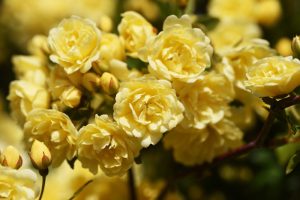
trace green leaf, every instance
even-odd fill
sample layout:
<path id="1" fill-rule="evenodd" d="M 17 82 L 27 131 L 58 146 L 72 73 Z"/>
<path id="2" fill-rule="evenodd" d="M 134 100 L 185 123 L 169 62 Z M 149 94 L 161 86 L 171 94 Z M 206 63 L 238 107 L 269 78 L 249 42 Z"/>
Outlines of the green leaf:
<path id="1" fill-rule="evenodd" d="M 293 94 L 294 93 L 298 95 L 300 95 L 300 86 L 299 86 L 293 90 Z"/>
<path id="2" fill-rule="evenodd" d="M 142 70 L 147 68 L 147 63 L 144 62 L 139 59 L 131 57 L 128 56 L 126 62 L 127 64 L 129 69 L 133 69 L 134 68 L 138 70 Z"/>
<path id="3" fill-rule="evenodd" d="M 209 16 L 207 15 L 198 15 L 197 17 L 196 24 L 203 24 L 206 28 L 209 32 L 209 30 L 213 30 L 218 24 L 220 20 L 218 18 Z"/>
<path id="4" fill-rule="evenodd" d="M 286 169 L 286 174 L 287 174 L 291 173 L 300 162 L 300 151 L 298 151 L 293 155 L 292 155 L 288 162 Z"/>

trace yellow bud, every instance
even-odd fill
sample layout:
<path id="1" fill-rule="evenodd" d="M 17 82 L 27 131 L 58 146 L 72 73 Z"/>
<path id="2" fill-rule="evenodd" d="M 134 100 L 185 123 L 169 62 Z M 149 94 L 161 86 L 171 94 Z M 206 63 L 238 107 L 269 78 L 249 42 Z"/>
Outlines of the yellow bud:
<path id="1" fill-rule="evenodd" d="M 83 76 L 82 81 L 82 85 L 88 90 L 92 92 L 97 90 L 100 86 L 101 82 L 100 84 L 100 77 L 99 77 L 94 73 L 85 73 Z"/>
<path id="2" fill-rule="evenodd" d="M 29 153 L 33 166 L 37 169 L 41 170 L 43 169 L 47 169 L 49 165 L 50 165 L 52 161 L 51 154 L 48 148 L 44 143 L 37 140 L 34 140 L 33 144 L 32 145 L 30 155 Z"/>
<path id="3" fill-rule="evenodd" d="M 6 147 L 0 157 L 0 159 L 1 165 L 10 167 L 15 169 L 19 169 L 22 165 L 23 162 L 19 152 L 16 148 L 12 146 L 7 146 L 9 147 Z"/>
<path id="4" fill-rule="evenodd" d="M 285 56 L 290 56 L 292 55 L 291 44 L 291 40 L 288 38 L 284 38 L 286 37 L 282 38 L 276 43 L 275 48 L 278 52 L 280 55 Z"/>
<path id="5" fill-rule="evenodd" d="M 73 108 L 79 105 L 81 98 L 82 94 L 80 90 L 73 86 L 70 86 L 63 91 L 61 95 L 61 102 L 62 102 L 67 106 Z"/>
<path id="6" fill-rule="evenodd" d="M 293 39 L 292 44 L 292 50 L 295 57 L 300 58 L 300 38 L 299 36 L 295 36 Z"/>
<path id="7" fill-rule="evenodd" d="M 106 17 L 105 15 L 101 17 L 99 21 L 99 26 L 101 29 L 102 30 L 106 32 L 110 32 L 112 30 L 113 26 L 113 22 L 111 18 L 107 16 Z"/>
<path id="8" fill-rule="evenodd" d="M 114 94 L 118 91 L 119 87 L 119 82 L 115 76 L 110 73 L 106 72 L 101 76 L 101 84 L 103 91 L 109 94 Z"/>

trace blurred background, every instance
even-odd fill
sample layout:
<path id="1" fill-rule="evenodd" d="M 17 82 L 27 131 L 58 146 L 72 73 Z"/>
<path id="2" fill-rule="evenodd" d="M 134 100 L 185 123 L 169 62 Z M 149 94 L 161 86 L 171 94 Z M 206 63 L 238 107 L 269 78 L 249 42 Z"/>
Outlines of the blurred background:
<path id="1" fill-rule="evenodd" d="M 134 10 L 140 13 L 156 27 L 159 31 L 166 16 L 173 14 L 181 15 L 186 8 L 188 0 L 25 0 L 0 0 L 0 99 L 3 112 L 10 112 L 6 99 L 10 81 L 15 80 L 11 59 L 13 55 L 28 54 L 28 41 L 35 35 L 40 34 L 47 35 L 50 28 L 56 25 L 62 18 L 74 15 L 90 18 L 95 21 L 102 30 L 117 33 L 117 26 L 120 20 L 120 13 L 129 10 Z M 286 199 L 295 200 L 300 199 L 300 169 L 299 165 L 290 175 L 285 175 L 286 162 L 294 151 L 300 145 L 287 145 L 275 150 L 260 149 L 252 152 L 243 159 L 227 162 L 200 173 L 202 175 L 192 174 L 176 185 L 186 199 L 210 199 L 214 200 L 231 199 Z M 295 35 L 300 34 L 300 0 L 280 0 L 281 13 L 279 18 L 273 23 L 257 22 L 262 31 L 262 37 L 268 40 L 272 47 L 279 49 L 282 54 L 289 54 L 289 47 L 290 41 Z M 174 163 L 169 152 L 162 156 L 159 145 L 155 148 L 150 148 L 144 153 L 143 162 L 147 166 L 144 173 L 151 179 L 163 178 L 170 181 L 175 174 L 174 170 L 189 170 Z M 207 0 L 195 0 L 194 14 L 198 15 L 200 22 L 208 26 L 213 25 L 219 20 L 215 17 L 208 16 L 208 6 L 211 2 Z M 273 8 L 265 6 L 266 11 Z M 160 166 L 163 159 L 164 165 Z M 153 169 L 160 169 L 159 171 Z"/>

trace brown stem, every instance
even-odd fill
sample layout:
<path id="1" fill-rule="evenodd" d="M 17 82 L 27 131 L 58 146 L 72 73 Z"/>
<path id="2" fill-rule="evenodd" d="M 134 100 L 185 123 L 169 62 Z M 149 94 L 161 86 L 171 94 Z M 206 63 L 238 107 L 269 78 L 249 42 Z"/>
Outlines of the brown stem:
<path id="1" fill-rule="evenodd" d="M 41 190 L 39 198 L 39 200 L 41 200 L 43 196 L 45 186 L 46 182 L 46 178 L 48 174 L 49 170 L 48 172 L 48 167 L 47 169 L 39 170 L 39 172 L 42 177 L 42 183 Z"/>
<path id="2" fill-rule="evenodd" d="M 93 178 L 92 180 L 90 180 L 83 184 L 72 196 L 73 197 L 71 197 L 67 200 L 71 200 L 75 199 L 77 195 L 81 192 L 83 192 L 81 191 L 89 185 L 89 184 L 93 182 Z"/>
<path id="3" fill-rule="evenodd" d="M 133 200 L 137 200 L 137 198 L 135 188 L 135 183 L 133 170 L 131 167 L 128 171 L 128 183 L 129 189 L 130 199 Z"/>

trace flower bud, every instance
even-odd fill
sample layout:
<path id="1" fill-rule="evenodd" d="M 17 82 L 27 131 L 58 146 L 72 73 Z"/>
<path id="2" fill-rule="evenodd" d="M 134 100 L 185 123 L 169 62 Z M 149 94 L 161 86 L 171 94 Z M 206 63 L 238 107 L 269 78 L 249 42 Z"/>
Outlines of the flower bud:
<path id="1" fill-rule="evenodd" d="M 22 165 L 23 162 L 19 152 L 16 148 L 12 146 L 8 146 L 3 152 L 0 157 L 0 161 L 1 165 L 10 167 L 11 168 L 15 169 L 19 169 Z"/>
<path id="2" fill-rule="evenodd" d="M 119 87 L 119 82 L 115 76 L 110 73 L 106 72 L 101 76 L 101 84 L 102 88 L 104 91 L 105 92 L 109 94 L 114 94 L 118 91 Z"/>
<path id="3" fill-rule="evenodd" d="M 82 85 L 88 90 L 92 92 L 96 90 L 100 87 L 100 77 L 99 77 L 94 73 L 85 73 L 83 76 L 82 81 Z"/>
<path id="4" fill-rule="evenodd" d="M 295 36 L 293 39 L 292 44 L 292 50 L 295 57 L 300 58 L 300 38 L 299 36 Z"/>
<path id="5" fill-rule="evenodd" d="M 33 165 L 35 168 L 40 170 L 47 169 L 49 165 L 50 165 L 52 161 L 51 154 L 48 148 L 44 143 L 37 140 L 34 140 L 33 144 L 32 145 L 30 154 L 29 154 Z"/>

